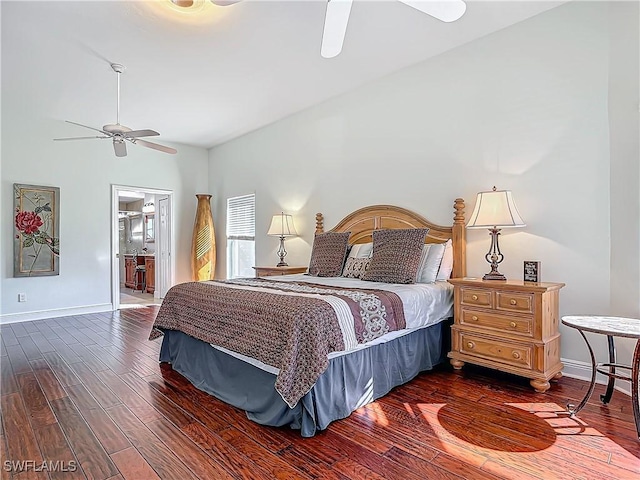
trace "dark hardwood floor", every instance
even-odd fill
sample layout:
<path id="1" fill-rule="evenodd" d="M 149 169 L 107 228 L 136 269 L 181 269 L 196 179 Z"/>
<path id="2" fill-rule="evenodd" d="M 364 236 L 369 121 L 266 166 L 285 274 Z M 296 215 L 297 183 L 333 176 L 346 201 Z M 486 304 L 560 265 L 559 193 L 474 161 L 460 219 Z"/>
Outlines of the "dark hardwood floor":
<path id="1" fill-rule="evenodd" d="M 3 457 L 1 478 L 104 479 L 223 479 L 227 478 L 280 479 L 382 479 L 640 479 L 640 443 L 636 438 L 630 398 L 616 391 L 610 406 L 599 404 L 600 385 L 585 409 L 574 420 L 561 413 L 568 400 L 577 403 L 586 390 L 586 382 L 563 378 L 545 394 L 534 393 L 527 380 L 466 365 L 462 373 L 453 373 L 447 366 L 425 373 L 376 402 L 335 423 L 314 438 L 302 439 L 297 431 L 259 426 L 248 420 L 244 413 L 196 389 L 168 366 L 157 363 L 160 340 L 147 341 L 157 306 L 108 313 L 59 318 L 2 326 L 0 449 Z"/>

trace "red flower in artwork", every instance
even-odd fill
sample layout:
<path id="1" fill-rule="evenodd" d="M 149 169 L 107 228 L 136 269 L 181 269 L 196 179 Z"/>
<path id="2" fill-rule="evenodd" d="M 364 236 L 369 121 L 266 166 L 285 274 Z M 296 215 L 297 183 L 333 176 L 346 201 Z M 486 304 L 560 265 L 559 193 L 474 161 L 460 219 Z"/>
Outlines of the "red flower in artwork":
<path id="1" fill-rule="evenodd" d="M 24 211 L 17 214 L 15 220 L 15 225 L 18 230 L 27 234 L 32 234 L 38 231 L 39 227 L 43 225 L 42 218 L 34 212 Z"/>

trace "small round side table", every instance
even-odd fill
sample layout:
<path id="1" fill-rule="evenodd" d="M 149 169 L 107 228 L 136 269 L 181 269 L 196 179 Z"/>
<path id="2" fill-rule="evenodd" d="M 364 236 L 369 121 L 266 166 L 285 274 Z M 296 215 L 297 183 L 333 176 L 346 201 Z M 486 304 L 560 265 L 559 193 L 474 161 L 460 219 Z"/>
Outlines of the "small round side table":
<path id="1" fill-rule="evenodd" d="M 640 401 L 639 397 L 640 381 L 639 375 L 640 363 L 640 319 L 600 316 L 583 316 L 562 316 L 562 324 L 577 329 L 585 341 L 590 354 L 592 365 L 592 376 L 588 391 L 580 403 L 576 407 L 572 404 L 567 404 L 567 410 L 572 417 L 586 405 L 594 390 L 597 372 L 609 377 L 606 393 L 600 397 L 603 403 L 608 403 L 612 396 L 616 379 L 631 381 L 631 387 L 634 419 L 638 436 L 640 440 Z M 633 338 L 637 339 L 631 366 L 616 364 L 616 357 L 614 337 L 622 337 Z M 597 363 L 592 349 L 584 332 L 591 332 L 607 336 L 609 352 L 609 363 Z M 629 371 L 630 375 L 616 373 L 617 369 Z"/>

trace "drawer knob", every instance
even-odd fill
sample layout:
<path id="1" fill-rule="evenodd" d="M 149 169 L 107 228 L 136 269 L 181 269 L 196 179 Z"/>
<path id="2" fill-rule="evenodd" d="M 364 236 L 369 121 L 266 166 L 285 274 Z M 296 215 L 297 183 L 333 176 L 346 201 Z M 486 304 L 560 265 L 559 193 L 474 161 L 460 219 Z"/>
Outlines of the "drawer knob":
<path id="1" fill-rule="evenodd" d="M 473 294 L 472 297 L 473 300 L 478 300 L 478 296 L 475 294 Z"/>
<path id="2" fill-rule="evenodd" d="M 510 327 L 515 328 L 517 326 L 516 322 L 512 322 L 514 321 L 510 322 Z"/>
<path id="3" fill-rule="evenodd" d="M 475 315 L 474 314 L 471 318 L 473 321 L 477 321 L 478 319 L 479 318 Z"/>
<path id="4" fill-rule="evenodd" d="M 515 306 L 517 303 L 518 302 L 514 299 L 511 299 L 510 302 L 511 305 Z"/>
<path id="5" fill-rule="evenodd" d="M 519 359 L 521 358 L 521 354 L 517 351 L 513 351 L 512 354 L 513 358 L 515 359 Z"/>
<path id="6" fill-rule="evenodd" d="M 468 343 L 467 341 L 467 348 L 472 349 L 476 346 L 475 345 L 473 342 L 469 341 Z"/>

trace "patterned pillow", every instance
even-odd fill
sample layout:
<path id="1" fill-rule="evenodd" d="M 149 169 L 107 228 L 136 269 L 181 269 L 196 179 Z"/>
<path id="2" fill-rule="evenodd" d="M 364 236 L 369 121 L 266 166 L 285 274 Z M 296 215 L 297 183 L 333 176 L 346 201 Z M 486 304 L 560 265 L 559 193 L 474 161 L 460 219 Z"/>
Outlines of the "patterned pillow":
<path id="1" fill-rule="evenodd" d="M 366 258 L 348 257 L 346 262 L 342 273 L 342 277 L 351 278 L 361 278 L 365 274 L 369 267 L 372 258 Z"/>
<path id="2" fill-rule="evenodd" d="M 330 277 L 341 276 L 345 259 L 347 254 L 348 242 L 351 232 L 337 233 L 339 232 L 328 232 L 315 235 L 309 268 L 309 274 L 313 276 L 324 277 Z"/>
<path id="3" fill-rule="evenodd" d="M 368 271 L 363 275 L 362 280 L 380 282 L 409 284 L 415 282 L 426 235 L 429 229 L 407 229 L 373 230 L 373 255 Z"/>

